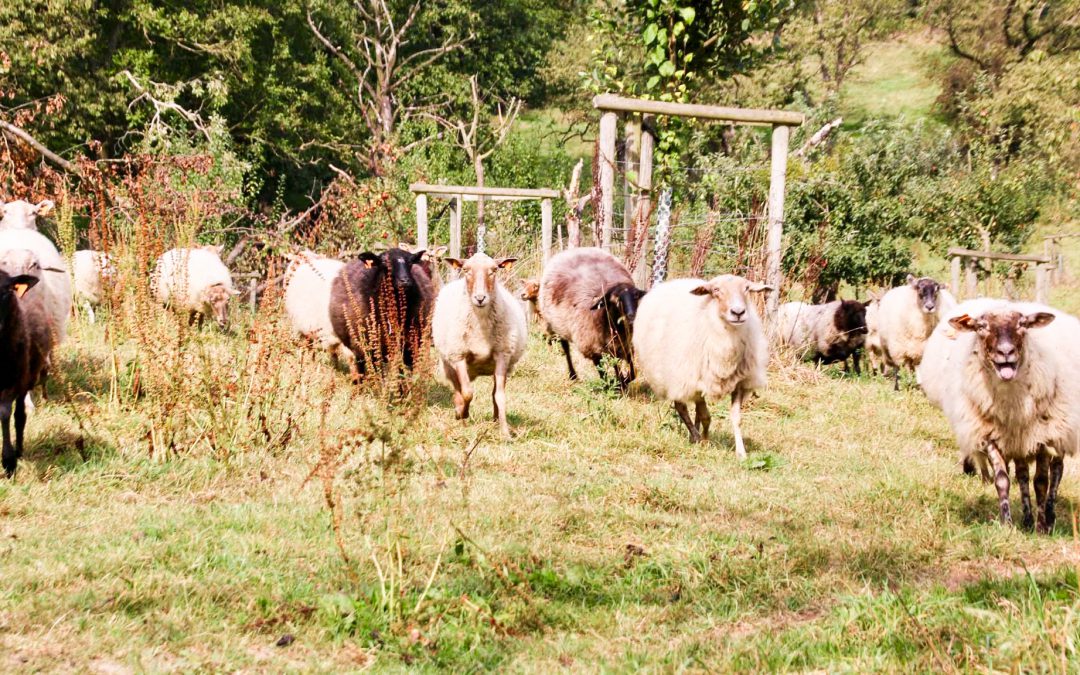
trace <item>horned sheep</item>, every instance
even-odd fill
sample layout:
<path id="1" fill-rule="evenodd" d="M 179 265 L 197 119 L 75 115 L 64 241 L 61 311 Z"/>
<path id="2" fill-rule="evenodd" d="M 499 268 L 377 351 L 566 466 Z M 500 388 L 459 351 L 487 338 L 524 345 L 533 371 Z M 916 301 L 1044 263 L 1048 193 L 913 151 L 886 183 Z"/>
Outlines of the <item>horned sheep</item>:
<path id="1" fill-rule="evenodd" d="M 1066 457 L 1080 451 L 1080 359 L 1076 356 L 1080 338 L 1080 320 L 1042 304 L 980 299 L 962 303 L 933 331 L 918 369 L 920 383 L 932 403 L 942 409 L 957 439 L 963 460 L 975 460 L 988 482 L 991 477 L 987 464 L 992 468 L 1002 523 L 1010 523 L 1008 462 L 1013 462 L 1023 507 L 1023 526 L 1035 526 L 1039 532 L 1049 532 L 1055 523 L 1054 505 Z M 1035 461 L 1034 487 L 1038 516 L 1033 519 L 1028 484 L 1030 462 Z"/>
<path id="2" fill-rule="evenodd" d="M 877 331 L 885 364 L 893 369 L 894 389 L 899 390 L 899 370 L 903 368 L 914 371 L 920 363 L 925 345 L 931 334 L 940 321 L 956 304 L 954 297 L 936 281 L 928 277 L 917 278 L 909 274 L 906 284 L 889 290 L 880 300 L 876 313 Z"/>
<path id="3" fill-rule="evenodd" d="M 559 340 L 567 362 L 570 380 L 578 379 L 569 348 L 571 342 L 584 357 L 591 360 L 603 378 L 602 357 L 609 355 L 628 363 L 627 373 L 615 372 L 619 384 L 624 390 L 635 377 L 632 348 L 633 326 L 640 302 L 645 292 L 635 287 L 630 273 L 613 255 L 597 248 L 571 248 L 552 257 L 546 266 L 539 290 L 539 311 L 551 333 Z"/>
<path id="4" fill-rule="evenodd" d="M 768 347 L 757 312 L 747 297 L 748 293 L 772 290 L 769 286 L 734 275 L 721 275 L 708 281 L 697 279 L 680 279 L 657 284 L 644 298 L 638 311 L 633 343 L 641 374 L 656 395 L 671 401 L 689 432 L 691 442 L 708 441 L 710 418 L 706 400 L 731 395 L 730 415 L 738 459 L 745 459 L 746 451 L 741 432 L 741 405 L 750 392 L 765 385 Z M 691 420 L 687 405 L 692 403 L 696 406 L 696 420 Z"/>
<path id="5" fill-rule="evenodd" d="M 848 357 L 852 359 L 855 374 L 860 372 L 859 357 L 867 334 L 866 315 L 866 305 L 858 301 L 840 300 L 818 305 L 796 302 L 785 303 L 779 307 L 780 337 L 782 342 L 796 350 L 802 356 L 812 358 L 819 363 L 825 364 L 843 361 L 846 369 Z"/>
<path id="6" fill-rule="evenodd" d="M 222 246 L 201 246 L 192 248 L 178 248 L 167 251 L 157 261 L 152 284 L 157 299 L 161 303 L 189 313 L 189 325 L 197 319 L 200 329 L 206 316 L 211 316 L 222 330 L 228 329 L 228 307 L 231 297 L 240 293 L 234 290 L 230 272 L 220 257 Z"/>
<path id="7" fill-rule="evenodd" d="M 506 417 L 506 379 L 524 353 L 527 345 L 527 325 L 525 312 L 514 296 L 497 281 L 497 270 L 511 268 L 516 258 L 506 258 L 497 261 L 482 253 L 477 253 L 466 261 L 449 258 L 443 259 L 453 267 L 462 270 L 462 277 L 444 286 L 436 301 L 432 324 L 433 340 L 440 359 L 441 371 L 453 386 L 455 411 L 458 419 L 467 419 L 473 394 L 472 381 L 479 376 L 489 375 L 494 377 L 493 399 L 494 413 L 504 437 L 511 436 Z"/>

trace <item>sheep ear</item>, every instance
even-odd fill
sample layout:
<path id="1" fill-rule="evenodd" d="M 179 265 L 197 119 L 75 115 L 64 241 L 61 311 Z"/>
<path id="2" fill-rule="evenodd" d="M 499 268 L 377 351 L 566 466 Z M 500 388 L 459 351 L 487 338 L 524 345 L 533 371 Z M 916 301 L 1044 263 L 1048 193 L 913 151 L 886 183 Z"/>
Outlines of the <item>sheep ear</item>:
<path id="1" fill-rule="evenodd" d="M 461 269 L 465 263 L 461 259 L 455 258 L 446 257 L 446 258 L 441 259 L 455 269 Z"/>
<path id="2" fill-rule="evenodd" d="M 440 245 L 428 249 L 429 255 L 434 258 L 441 258 L 447 253 L 448 249 L 446 245 Z"/>
<path id="3" fill-rule="evenodd" d="M 707 285 L 702 285 L 695 288 L 690 291 L 691 294 L 700 296 L 705 295 L 711 295 L 712 289 Z"/>
<path id="4" fill-rule="evenodd" d="M 963 315 L 950 319 L 948 324 L 959 331 L 967 331 L 972 332 L 977 330 L 978 328 L 979 321 L 964 313 Z"/>
<path id="5" fill-rule="evenodd" d="M 603 305 L 605 301 L 605 296 L 600 296 L 595 299 L 593 304 L 588 308 L 594 311 L 600 309 Z"/>
<path id="6" fill-rule="evenodd" d="M 496 266 L 501 269 L 511 269 L 518 258 L 513 257 L 509 257 L 496 261 Z"/>
<path id="7" fill-rule="evenodd" d="M 370 252 L 363 252 L 358 256 L 358 260 L 367 268 L 373 268 L 379 261 L 379 256 Z"/>
<path id="8" fill-rule="evenodd" d="M 423 249 L 412 254 L 410 260 L 411 264 L 420 264 L 429 260 L 430 257 L 426 250 Z"/>
<path id="9" fill-rule="evenodd" d="M 912 287 L 916 286 L 917 279 L 912 274 L 908 274 L 906 279 L 906 283 Z"/>
<path id="10" fill-rule="evenodd" d="M 1055 320 L 1056 315 L 1046 312 L 1039 312 L 1024 316 L 1020 320 L 1019 325 L 1024 328 L 1039 328 L 1047 325 Z"/>
<path id="11" fill-rule="evenodd" d="M 16 296 L 21 299 L 28 290 L 38 283 L 38 277 L 24 274 L 11 277 L 9 281 L 13 289 Z"/>
<path id="12" fill-rule="evenodd" d="M 51 212 L 55 205 L 52 200 L 45 199 L 38 203 L 35 207 L 35 211 L 37 215 L 43 216 L 47 215 Z"/>
<path id="13" fill-rule="evenodd" d="M 400 249 L 407 252 L 412 252 L 412 245 L 406 242 L 399 242 L 397 246 Z"/>
<path id="14" fill-rule="evenodd" d="M 749 292 L 755 292 L 770 291 L 774 290 L 774 287 L 770 285 L 757 282 L 748 282 L 746 289 Z"/>

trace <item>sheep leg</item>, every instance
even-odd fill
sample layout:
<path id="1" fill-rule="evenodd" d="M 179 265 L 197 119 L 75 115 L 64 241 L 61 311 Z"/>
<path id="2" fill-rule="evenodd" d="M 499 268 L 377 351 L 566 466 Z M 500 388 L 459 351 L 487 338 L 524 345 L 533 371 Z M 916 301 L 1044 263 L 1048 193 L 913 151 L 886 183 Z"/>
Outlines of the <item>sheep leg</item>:
<path id="1" fill-rule="evenodd" d="M 709 431 L 711 418 L 706 401 L 703 399 L 696 400 L 696 423 L 702 436 L 702 440 L 707 442 L 709 439 Z"/>
<path id="2" fill-rule="evenodd" d="M 993 441 L 988 441 L 986 445 L 986 451 L 995 474 L 994 482 L 998 495 L 1000 511 L 1000 521 L 1004 524 L 1012 524 L 1011 511 L 1009 501 L 1009 490 L 1010 484 L 1007 464 L 999 449 Z"/>
<path id="3" fill-rule="evenodd" d="M 0 404 L 0 425 L 2 425 L 2 463 L 5 473 L 8 478 L 12 477 L 15 471 L 18 457 L 16 450 L 11 443 L 10 432 L 11 402 L 4 402 Z"/>
<path id="4" fill-rule="evenodd" d="M 1049 456 L 1044 446 L 1040 446 L 1036 456 L 1036 466 L 1033 484 L 1036 502 L 1036 533 L 1048 533 L 1046 506 L 1050 481 L 1049 474 Z"/>
<path id="5" fill-rule="evenodd" d="M 499 358 L 496 362 L 494 377 L 494 385 L 492 394 L 494 415 L 499 422 L 500 430 L 504 439 L 511 439 L 510 429 L 506 418 L 507 406 L 507 402 L 505 389 L 507 376 L 507 364 L 505 358 Z"/>
<path id="6" fill-rule="evenodd" d="M 463 360 L 454 365 L 456 378 L 455 387 L 454 402 L 457 419 L 467 419 L 469 415 L 469 407 L 473 398 L 473 390 L 466 362 Z"/>
<path id="7" fill-rule="evenodd" d="M 569 380 L 577 380 L 578 376 L 574 367 L 568 340 L 562 339 L 560 343 L 565 356 L 569 373 Z"/>
<path id="8" fill-rule="evenodd" d="M 736 445 L 736 458 L 741 461 L 746 459 L 747 455 L 741 431 L 741 405 L 744 394 L 743 389 L 737 388 L 732 394 L 732 399 L 730 411 L 730 417 Z"/>
<path id="9" fill-rule="evenodd" d="M 691 443 L 697 443 L 701 442 L 702 438 L 696 426 L 690 416 L 689 411 L 685 403 L 680 401 L 674 401 L 674 407 L 686 427 L 689 431 Z"/>
<path id="10" fill-rule="evenodd" d="M 893 370 L 894 388 L 895 393 L 900 391 L 899 382 L 899 366 L 894 366 Z"/>
<path id="11" fill-rule="evenodd" d="M 851 353 L 852 362 L 855 375 L 857 376 L 861 375 L 860 360 L 860 353 L 857 351 Z"/>
<path id="12" fill-rule="evenodd" d="M 89 323 L 94 324 L 96 320 L 95 314 L 92 306 L 89 301 L 85 302 L 85 307 L 89 322 Z"/>
<path id="13" fill-rule="evenodd" d="M 1029 463 L 1027 459 L 1019 459 L 1014 459 L 1015 476 L 1020 492 L 1023 511 L 1022 527 L 1026 529 L 1032 529 L 1034 524 L 1029 487 Z"/>
<path id="14" fill-rule="evenodd" d="M 1064 463 L 1064 457 L 1059 455 L 1051 458 L 1049 470 L 1050 477 L 1046 501 L 1046 528 L 1045 533 L 1049 534 L 1053 529 L 1056 519 L 1055 506 L 1058 490 L 1063 473 Z"/>

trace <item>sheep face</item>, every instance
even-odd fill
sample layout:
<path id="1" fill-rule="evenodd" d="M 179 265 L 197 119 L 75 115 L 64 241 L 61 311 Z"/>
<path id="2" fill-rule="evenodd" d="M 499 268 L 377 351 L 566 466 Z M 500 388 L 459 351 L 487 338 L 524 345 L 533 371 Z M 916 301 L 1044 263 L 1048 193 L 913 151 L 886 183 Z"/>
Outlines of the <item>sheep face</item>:
<path id="1" fill-rule="evenodd" d="M 720 275 L 690 291 L 695 295 L 711 296 L 716 302 L 721 318 L 732 326 L 739 326 L 746 322 L 749 309 L 746 294 L 750 292 L 759 292 L 773 290 L 771 286 L 751 281 L 735 275 Z"/>
<path id="2" fill-rule="evenodd" d="M 0 205 L 0 213 L 2 217 L 0 221 L 0 229 L 10 228 L 17 229 L 37 229 L 36 216 L 45 216 L 52 210 L 54 203 L 50 200 L 44 200 L 36 204 L 32 204 L 21 200 Z"/>
<path id="3" fill-rule="evenodd" d="M 25 274 L 10 275 L 0 269 L 0 327 L 5 326 L 9 321 L 17 300 L 22 298 L 27 291 L 38 283 L 39 278 L 33 275 Z"/>
<path id="4" fill-rule="evenodd" d="M 498 269 L 510 269 L 517 258 L 505 258 L 497 261 L 482 253 L 476 253 L 466 261 L 450 258 L 444 259 L 447 263 L 456 269 L 462 270 L 468 296 L 474 307 L 481 308 L 490 306 L 495 293 L 496 275 Z"/>
<path id="5" fill-rule="evenodd" d="M 521 299 L 533 303 L 537 303 L 539 299 L 539 294 L 540 284 L 537 280 L 527 279 L 522 282 L 522 287 L 518 297 Z"/>
<path id="6" fill-rule="evenodd" d="M 238 292 L 227 288 L 219 283 L 210 287 L 205 291 L 204 298 L 204 302 L 215 321 L 222 330 L 226 330 L 229 324 L 228 315 L 228 306 L 230 298 L 234 295 L 238 295 Z"/>
<path id="7" fill-rule="evenodd" d="M 950 319 L 949 323 L 955 330 L 975 332 L 980 355 L 987 367 L 995 372 L 1001 380 L 1008 382 L 1015 378 L 1023 361 L 1026 336 L 1028 330 L 1045 326 L 1054 321 L 1055 315 L 1045 312 L 1041 312 L 1025 315 L 1015 311 L 1004 311 L 1000 312 L 988 312 L 976 319 L 966 314 Z"/>
<path id="8" fill-rule="evenodd" d="M 636 316 L 639 303 L 645 292 L 630 284 L 622 283 L 610 287 L 605 294 L 597 299 L 590 309 L 594 311 L 604 309 L 607 315 L 608 324 L 615 333 L 628 344 L 632 338 L 632 329 Z"/>
<path id="9" fill-rule="evenodd" d="M 916 278 L 909 274 L 907 278 L 907 282 L 917 293 L 919 306 L 923 313 L 928 314 L 934 313 L 937 309 L 938 295 L 941 285 L 931 278 L 927 277 Z"/>

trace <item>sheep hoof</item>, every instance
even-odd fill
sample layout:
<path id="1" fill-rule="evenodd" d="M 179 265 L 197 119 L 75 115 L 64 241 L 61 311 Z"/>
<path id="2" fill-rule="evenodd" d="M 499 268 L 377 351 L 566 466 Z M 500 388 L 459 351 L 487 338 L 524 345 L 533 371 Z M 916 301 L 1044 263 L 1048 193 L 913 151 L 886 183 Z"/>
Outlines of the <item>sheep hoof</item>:
<path id="1" fill-rule="evenodd" d="M 1029 531 L 1034 529 L 1035 525 L 1034 519 L 1032 515 L 1029 513 L 1024 515 L 1022 522 L 1022 528 Z"/>

